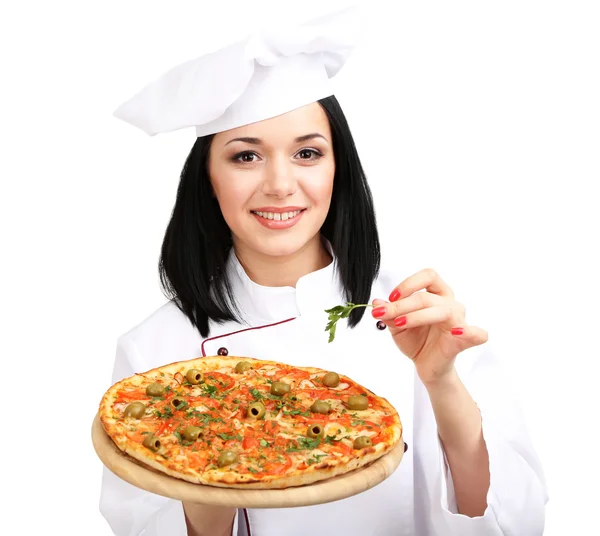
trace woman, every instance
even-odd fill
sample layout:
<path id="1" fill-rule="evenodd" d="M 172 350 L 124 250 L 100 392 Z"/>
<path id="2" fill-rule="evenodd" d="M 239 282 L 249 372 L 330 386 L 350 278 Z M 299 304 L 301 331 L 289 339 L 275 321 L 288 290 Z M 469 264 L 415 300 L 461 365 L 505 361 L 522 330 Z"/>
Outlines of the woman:
<path id="1" fill-rule="evenodd" d="M 162 284 L 172 300 L 119 339 L 113 381 L 170 362 L 220 353 L 261 358 L 340 371 L 385 397 L 399 410 L 408 451 L 396 472 L 379 486 L 359 495 L 330 504 L 283 510 L 239 510 L 183 503 L 140 491 L 105 470 L 100 508 L 117 535 L 202 535 L 249 534 L 261 536 L 313 534 L 376 535 L 542 535 L 546 495 L 541 468 L 493 355 L 486 348 L 487 332 L 466 323 L 464 307 L 454 300 L 452 289 L 431 269 L 424 270 L 400 282 L 380 267 L 379 242 L 370 192 L 346 120 L 326 81 L 340 69 L 353 44 L 353 12 L 342 12 L 296 29 L 263 34 L 172 70 L 120 108 L 116 114 L 152 134 L 194 125 L 198 136 L 183 169 L 174 210 L 163 243 L 160 268 Z M 375 305 L 367 315 L 363 307 L 353 310 L 347 324 L 339 323 L 333 344 L 327 342 L 325 309 L 347 302 Z M 216 80 L 206 84 L 202 74 L 215 74 Z"/>

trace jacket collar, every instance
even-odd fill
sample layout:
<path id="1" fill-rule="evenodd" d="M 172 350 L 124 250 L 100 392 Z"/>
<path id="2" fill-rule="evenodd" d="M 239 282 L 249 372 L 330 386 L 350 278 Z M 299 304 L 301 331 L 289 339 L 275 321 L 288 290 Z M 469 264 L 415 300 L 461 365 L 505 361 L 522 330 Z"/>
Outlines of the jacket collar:
<path id="1" fill-rule="evenodd" d="M 333 258 L 332 262 L 327 266 L 319 270 L 307 274 L 299 279 L 295 288 L 290 286 L 276 287 L 269 287 L 258 284 L 251 280 L 243 268 L 232 248 L 229 254 L 227 265 L 227 271 L 237 305 L 245 321 L 249 324 L 260 322 L 264 323 L 302 316 L 314 313 L 324 314 L 324 310 L 342 303 L 344 292 L 338 275 L 336 258 L 329 242 L 324 240 L 325 244 Z"/>

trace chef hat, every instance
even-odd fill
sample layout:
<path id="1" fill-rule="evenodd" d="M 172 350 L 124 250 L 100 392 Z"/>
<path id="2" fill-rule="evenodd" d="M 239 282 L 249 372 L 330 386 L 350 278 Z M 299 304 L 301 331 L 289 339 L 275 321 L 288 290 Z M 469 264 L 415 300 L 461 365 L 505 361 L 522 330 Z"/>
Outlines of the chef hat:
<path id="1" fill-rule="evenodd" d="M 351 7 L 293 27 L 280 26 L 261 31 L 217 51 L 178 65 L 147 86 L 115 110 L 114 115 L 152 135 L 194 126 L 198 137 L 238 127 L 280 115 L 333 94 L 330 79 L 339 72 L 357 41 L 363 23 L 359 8 Z"/>

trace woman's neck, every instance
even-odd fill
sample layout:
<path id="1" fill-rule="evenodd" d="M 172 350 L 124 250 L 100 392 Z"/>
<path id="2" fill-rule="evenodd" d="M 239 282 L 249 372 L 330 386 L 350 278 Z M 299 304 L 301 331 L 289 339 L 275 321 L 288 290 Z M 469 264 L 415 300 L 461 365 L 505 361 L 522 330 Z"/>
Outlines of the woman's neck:
<path id="1" fill-rule="evenodd" d="M 260 285 L 270 287 L 281 287 L 286 286 L 295 287 L 300 277 L 328 266 L 332 262 L 332 258 L 318 234 L 302 248 L 291 255 L 274 257 L 244 248 L 244 244 L 234 244 L 235 253 L 240 263 L 251 280 Z"/>

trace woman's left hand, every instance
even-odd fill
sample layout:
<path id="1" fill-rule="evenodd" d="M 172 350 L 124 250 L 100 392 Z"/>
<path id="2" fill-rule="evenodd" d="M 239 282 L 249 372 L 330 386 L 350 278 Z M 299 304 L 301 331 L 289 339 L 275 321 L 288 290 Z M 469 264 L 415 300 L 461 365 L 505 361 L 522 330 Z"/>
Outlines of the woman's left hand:
<path id="1" fill-rule="evenodd" d="M 456 356 L 465 349 L 485 343 L 488 339 L 488 333 L 481 328 L 466 325 L 464 306 L 455 300 L 452 290 L 433 269 L 425 269 L 406 279 L 395 288 L 390 295 L 388 303 L 383 300 L 373 300 L 373 317 L 383 321 L 390 329 L 392 337 L 400 351 L 414 362 L 421 381 L 427 385 L 444 378 L 453 370 Z"/>

